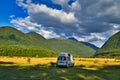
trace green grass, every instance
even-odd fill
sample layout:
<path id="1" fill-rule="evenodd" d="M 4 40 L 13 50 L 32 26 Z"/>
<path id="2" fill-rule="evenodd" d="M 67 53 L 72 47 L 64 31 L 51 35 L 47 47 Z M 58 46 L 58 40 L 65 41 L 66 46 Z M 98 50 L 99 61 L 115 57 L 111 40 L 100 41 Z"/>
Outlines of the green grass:
<path id="1" fill-rule="evenodd" d="M 118 48 L 115 49 L 107 50 L 100 49 L 95 55 L 96 56 L 100 56 L 113 57 L 120 57 L 120 48 L 116 49 Z"/>
<path id="2" fill-rule="evenodd" d="M 68 68 L 56 68 L 55 66 L 41 65 L 27 66 L 23 66 L 11 64 L 7 65 L 8 64 L 1 64 L 0 67 L 0 80 L 120 80 L 120 75 L 119 77 L 120 72 L 120 68 L 119 68 L 120 66 L 116 66 L 100 68 L 95 68 L 97 69 L 91 68 L 78 67 Z"/>

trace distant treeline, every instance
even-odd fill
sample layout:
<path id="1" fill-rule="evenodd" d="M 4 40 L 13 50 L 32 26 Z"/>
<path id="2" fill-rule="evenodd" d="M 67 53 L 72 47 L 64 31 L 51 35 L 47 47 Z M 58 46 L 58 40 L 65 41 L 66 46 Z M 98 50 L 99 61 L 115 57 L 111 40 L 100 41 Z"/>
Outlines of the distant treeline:
<path id="1" fill-rule="evenodd" d="M 23 47 L 19 46 L 0 46 L 0 56 L 11 56 L 11 57 L 13 56 L 17 56 L 22 57 L 20 56 L 27 57 L 53 57 L 57 56 L 58 53 L 57 52 L 46 49 L 33 47 L 27 47 L 21 46 Z"/>

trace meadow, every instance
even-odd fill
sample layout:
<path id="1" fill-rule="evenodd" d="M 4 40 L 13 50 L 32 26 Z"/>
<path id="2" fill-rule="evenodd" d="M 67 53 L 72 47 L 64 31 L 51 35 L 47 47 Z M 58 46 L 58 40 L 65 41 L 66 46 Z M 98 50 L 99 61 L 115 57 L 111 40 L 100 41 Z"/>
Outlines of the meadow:
<path id="1" fill-rule="evenodd" d="M 120 80 L 120 75 L 119 77 L 120 71 L 120 59 L 108 58 L 75 58 L 75 66 L 71 68 L 56 68 L 55 64 L 51 64 L 53 63 L 56 63 L 56 58 L 54 57 L 39 58 L 25 57 L 0 57 L 0 80 Z"/>

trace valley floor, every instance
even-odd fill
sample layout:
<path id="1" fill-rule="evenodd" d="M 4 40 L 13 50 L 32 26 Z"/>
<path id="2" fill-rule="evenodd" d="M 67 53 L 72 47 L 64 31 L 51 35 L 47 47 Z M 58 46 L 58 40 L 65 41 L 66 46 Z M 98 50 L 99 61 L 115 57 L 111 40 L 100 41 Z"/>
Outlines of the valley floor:
<path id="1" fill-rule="evenodd" d="M 56 62 L 56 58 L 37 58 L 17 57 L 0 57 L 0 80 L 120 80 L 120 75 L 119 77 L 120 71 L 120 59 L 116 59 L 100 58 L 75 58 L 75 67 L 71 68 L 57 68 L 56 69 L 55 64 L 50 65 L 52 64 L 50 63 L 54 63 Z"/>

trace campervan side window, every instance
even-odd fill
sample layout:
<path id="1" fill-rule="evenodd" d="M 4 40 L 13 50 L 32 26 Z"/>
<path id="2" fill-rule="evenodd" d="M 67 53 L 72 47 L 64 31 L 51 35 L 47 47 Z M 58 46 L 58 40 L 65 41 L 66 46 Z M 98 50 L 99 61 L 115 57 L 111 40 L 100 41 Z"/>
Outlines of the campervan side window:
<path id="1" fill-rule="evenodd" d="M 70 61 L 70 57 L 67 57 L 67 60 Z"/>

